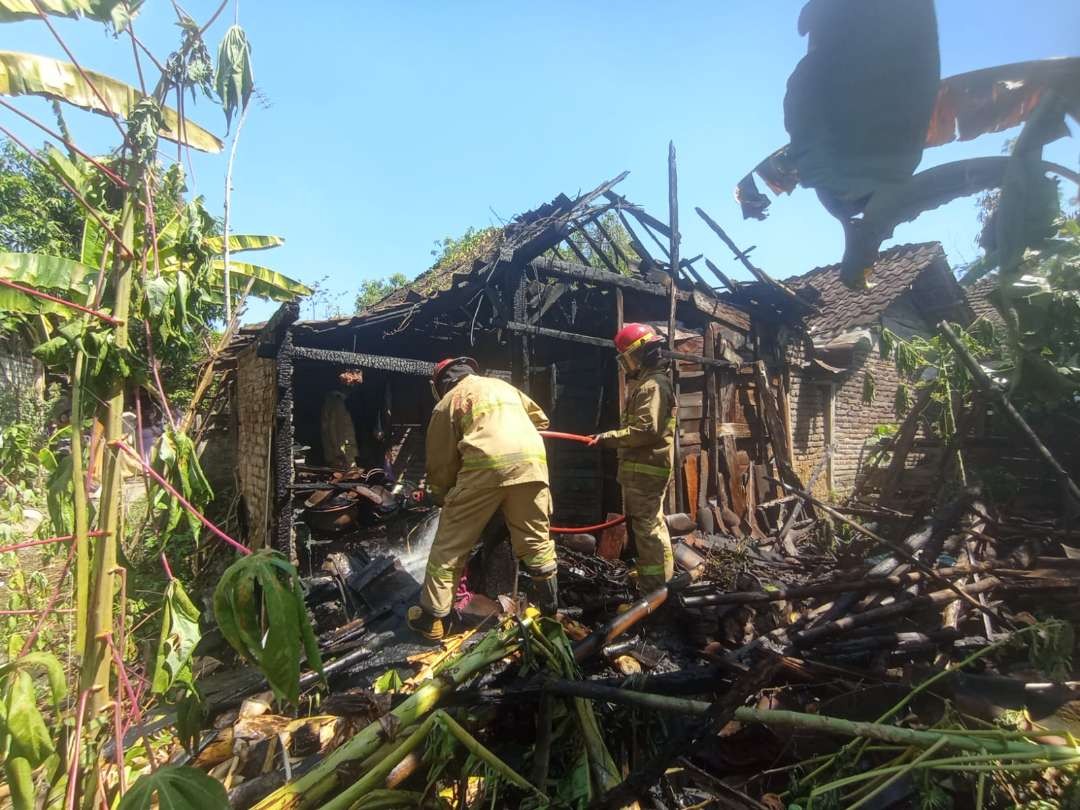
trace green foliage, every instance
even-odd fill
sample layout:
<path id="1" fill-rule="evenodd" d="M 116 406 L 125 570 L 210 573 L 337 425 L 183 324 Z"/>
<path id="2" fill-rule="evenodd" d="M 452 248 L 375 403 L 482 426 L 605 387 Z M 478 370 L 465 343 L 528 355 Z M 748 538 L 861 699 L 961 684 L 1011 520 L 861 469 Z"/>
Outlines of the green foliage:
<path id="1" fill-rule="evenodd" d="M 50 172 L 13 143 L 4 139 L 0 148 L 0 248 L 9 251 L 42 253 L 73 259 L 78 257 L 82 230 L 83 215 L 78 202 Z"/>
<path id="2" fill-rule="evenodd" d="M 584 226 L 592 240 L 623 275 L 633 275 L 641 260 L 633 246 L 630 233 L 613 212 L 608 212 L 599 218 L 599 225 L 595 223 Z M 595 269 L 607 271 L 612 270 L 580 231 L 574 231 L 568 239 L 576 249 L 572 251 L 572 255 L 563 255 L 568 260 L 580 263 L 583 255 L 587 264 Z"/>
<path id="3" fill-rule="evenodd" d="M 192 685 L 191 658 L 195 648 L 201 637 L 199 626 L 199 612 L 186 593 L 179 579 L 171 579 L 164 594 L 163 616 L 151 688 L 154 693 L 164 695 L 177 683 Z"/>
<path id="4" fill-rule="evenodd" d="M 145 167 L 151 165 L 155 159 L 158 141 L 158 133 L 165 125 L 164 116 L 161 108 L 153 98 L 144 97 L 135 104 L 128 119 L 128 128 L 127 139 L 132 148 L 134 159 Z"/>
<path id="5" fill-rule="evenodd" d="M 431 269 L 440 270 L 459 267 L 476 259 L 496 245 L 501 240 L 502 228 L 491 226 L 486 228 L 478 229 L 469 226 L 459 239 L 448 236 L 440 240 L 435 240 L 431 255 L 436 259 Z"/>
<path id="6" fill-rule="evenodd" d="M 298 704 L 301 652 L 306 654 L 309 667 L 322 674 L 322 664 L 317 642 L 304 605 L 303 593 L 297 571 L 280 553 L 264 549 L 236 560 L 223 574 L 214 592 L 213 602 L 215 615 L 223 635 L 232 647 L 246 659 L 261 669 L 277 697 L 294 705 Z"/>
<path id="7" fill-rule="evenodd" d="M 191 439 L 184 433 L 168 427 L 158 441 L 155 463 L 158 472 L 190 503 L 201 512 L 213 497 L 213 492 L 200 466 L 197 451 Z M 181 505 L 179 501 L 162 488 L 157 488 L 153 496 L 153 507 L 157 510 L 164 510 L 165 520 L 162 529 L 163 538 L 162 547 L 184 519 L 189 531 L 197 537 L 202 527 L 198 519 Z"/>
<path id="8" fill-rule="evenodd" d="M 250 44 L 243 29 L 237 25 L 233 25 L 226 32 L 219 46 L 215 80 L 215 88 L 221 102 L 229 127 L 233 116 L 238 111 L 243 111 L 247 106 L 254 87 Z"/>
<path id="9" fill-rule="evenodd" d="M 999 278 L 999 289 L 989 298 L 1009 319 L 1010 309 L 1017 319 L 1019 338 L 1016 353 L 1002 369 L 1008 376 L 1011 389 L 1031 399 L 1040 399 L 1058 405 L 1072 401 L 1080 388 L 1080 222 L 1074 219 L 1058 220 L 1057 237 L 1025 252 L 1016 275 Z"/>
<path id="10" fill-rule="evenodd" d="M 372 691 L 376 694 L 382 694 L 386 693 L 395 694 L 399 692 L 403 687 L 403 682 L 397 670 L 395 669 L 389 669 L 377 678 L 372 685 Z"/>
<path id="11" fill-rule="evenodd" d="M 379 279 L 366 279 L 361 282 L 360 289 L 355 301 L 355 312 L 359 314 L 391 293 L 409 283 L 408 279 L 403 273 L 395 273 L 385 278 Z"/>
<path id="12" fill-rule="evenodd" d="M 180 47 L 169 56 L 165 68 L 165 72 L 172 84 L 181 89 L 190 88 L 193 101 L 196 97 L 195 90 L 200 88 L 207 98 L 212 98 L 212 85 L 214 73 L 214 67 L 202 36 L 202 29 L 196 21 L 178 9 L 179 25 L 182 31 Z"/>
<path id="13" fill-rule="evenodd" d="M 1075 632 L 1071 622 L 1054 619 L 1043 621 L 1037 632 L 1029 636 L 1029 654 L 1032 665 L 1049 680 L 1062 681 L 1068 678 L 1072 668 L 1072 656 L 1075 643 Z"/>
<path id="14" fill-rule="evenodd" d="M 223 784 L 194 767 L 167 765 L 158 768 L 155 772 L 142 775 L 129 789 L 120 801 L 117 810 L 151 810 L 155 808 L 168 808 L 172 810 L 228 810 L 229 802 Z"/>
<path id="15" fill-rule="evenodd" d="M 17 809 L 34 807 L 34 794 L 32 772 L 56 754 L 56 744 L 39 709 L 35 682 L 29 671 L 39 670 L 44 672 L 53 713 L 59 714 L 62 701 L 67 691 L 63 670 L 56 658 L 49 653 L 31 653 L 0 667 L 0 758 L 4 761 L 5 774 L 12 791 L 12 802 Z"/>

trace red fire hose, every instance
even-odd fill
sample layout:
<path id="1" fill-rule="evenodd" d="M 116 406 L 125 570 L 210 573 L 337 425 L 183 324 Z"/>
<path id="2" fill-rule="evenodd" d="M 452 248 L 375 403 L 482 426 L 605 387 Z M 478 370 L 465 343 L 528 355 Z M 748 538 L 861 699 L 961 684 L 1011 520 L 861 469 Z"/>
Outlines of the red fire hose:
<path id="1" fill-rule="evenodd" d="M 539 434 L 545 438 L 566 440 L 590 445 L 594 444 L 593 438 L 589 436 L 553 431 L 545 430 L 539 430 Z"/>
<path id="2" fill-rule="evenodd" d="M 580 534 L 593 533 L 622 524 L 626 519 L 624 515 L 619 515 L 601 524 L 579 527 L 550 527 L 550 532 L 564 534 Z M 595 443 L 592 437 L 575 434 L 554 431 L 540 430 L 539 434 L 545 438 L 566 440 L 591 445 Z"/>

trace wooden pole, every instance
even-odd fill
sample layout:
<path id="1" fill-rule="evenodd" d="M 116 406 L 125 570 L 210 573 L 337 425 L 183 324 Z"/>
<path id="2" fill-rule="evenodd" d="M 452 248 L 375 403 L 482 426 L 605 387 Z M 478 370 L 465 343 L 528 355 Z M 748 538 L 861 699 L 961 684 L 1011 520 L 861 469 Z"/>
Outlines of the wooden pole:
<path id="1" fill-rule="evenodd" d="M 678 215 L 678 198 L 676 152 L 673 141 L 669 142 L 668 171 L 669 178 L 670 282 L 668 331 L 668 350 L 675 352 L 675 336 L 677 289 L 677 279 L 679 264 L 679 247 L 680 239 Z M 679 426 L 676 422 L 674 433 L 674 456 L 673 463 L 675 511 L 681 511 L 686 508 L 682 475 L 682 463 L 679 439 Z M 677 361 L 673 361 L 670 367 L 671 379 L 677 407 L 679 392 Z"/>
<path id="2" fill-rule="evenodd" d="M 625 409 L 626 397 L 626 376 L 621 364 L 617 364 L 617 377 L 619 415 L 621 415 Z M 615 291 L 616 317 L 616 334 L 620 331 L 624 325 L 624 300 L 622 288 L 615 287 Z"/>
<path id="3" fill-rule="evenodd" d="M 1080 490 L 1065 469 L 1057 460 L 1012 404 L 1007 395 L 994 384 L 983 370 L 975 358 L 968 352 L 947 322 L 943 321 L 937 325 L 939 330 L 956 353 L 970 374 L 976 386 L 998 404 L 1005 416 L 1009 419 L 1035 452 L 1054 471 L 1062 485 L 1074 501 L 1080 503 Z"/>

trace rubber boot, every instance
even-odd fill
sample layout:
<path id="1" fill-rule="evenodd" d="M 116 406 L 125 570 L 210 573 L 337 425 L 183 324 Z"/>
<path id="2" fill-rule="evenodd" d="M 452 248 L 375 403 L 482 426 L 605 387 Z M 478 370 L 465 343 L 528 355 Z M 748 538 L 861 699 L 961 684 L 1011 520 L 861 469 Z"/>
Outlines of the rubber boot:
<path id="1" fill-rule="evenodd" d="M 407 610 L 407 623 L 410 629 L 430 641 L 440 641 L 446 635 L 443 618 L 431 616 L 419 605 L 414 605 Z"/>
<path id="2" fill-rule="evenodd" d="M 547 574 L 535 575 L 530 577 L 526 591 L 528 599 L 540 612 L 543 616 L 554 617 L 558 609 L 558 593 L 557 572 L 553 571 Z"/>

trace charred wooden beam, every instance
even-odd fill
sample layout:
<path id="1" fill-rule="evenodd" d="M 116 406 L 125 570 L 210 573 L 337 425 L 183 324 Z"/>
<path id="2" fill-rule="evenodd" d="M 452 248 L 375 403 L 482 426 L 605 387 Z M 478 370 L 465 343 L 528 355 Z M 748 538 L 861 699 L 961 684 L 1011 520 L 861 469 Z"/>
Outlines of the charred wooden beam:
<path id="1" fill-rule="evenodd" d="M 528 334 L 582 344 L 614 349 L 614 344 L 612 340 L 533 325 L 511 321 L 499 326 L 515 333 Z M 687 362 L 730 369 L 731 365 L 727 360 L 715 359 L 693 354 L 661 350 L 661 357 Z"/>
<path id="2" fill-rule="evenodd" d="M 740 290 L 737 284 L 719 269 L 710 259 L 706 258 L 705 263 L 711 272 L 734 294 L 740 294 Z"/>
<path id="3" fill-rule="evenodd" d="M 539 273 L 594 283 L 603 286 L 619 287 L 654 296 L 667 298 L 669 294 L 667 286 L 657 284 L 653 284 L 620 274 L 594 268 L 585 264 L 578 264 L 547 257 L 543 257 L 530 262 L 529 266 Z M 676 293 L 677 299 L 681 301 L 689 300 L 691 294 L 679 289 Z"/>
<path id="4" fill-rule="evenodd" d="M 616 208 L 616 213 L 622 225 L 627 232 L 631 240 L 631 244 L 635 251 L 641 258 L 644 270 L 650 267 L 659 267 L 658 263 L 644 246 L 622 211 Z"/>
<path id="5" fill-rule="evenodd" d="M 277 404 L 275 410 L 275 427 L 272 440 L 274 452 L 275 520 L 270 547 L 284 554 L 295 563 L 297 556 L 293 541 L 293 495 L 292 490 L 294 473 L 293 454 L 294 437 L 293 414 L 294 387 L 293 380 L 295 351 L 291 329 L 286 329 L 276 358 Z"/>
<path id="6" fill-rule="evenodd" d="M 670 238 L 670 231 L 668 225 L 652 216 L 639 206 L 629 202 L 626 198 L 612 191 L 607 191 L 604 195 L 607 199 L 618 204 L 619 209 L 624 210 L 629 212 L 643 224 L 651 227 L 663 236 Z"/>
<path id="7" fill-rule="evenodd" d="M 434 369 L 434 363 L 414 359 L 321 349 L 293 345 L 291 352 L 293 358 L 317 361 L 355 368 L 366 368 L 430 377 Z"/>
<path id="8" fill-rule="evenodd" d="M 517 332 L 509 342 L 511 353 L 511 382 L 528 395 L 530 391 L 531 341 L 527 332 Z M 512 311 L 511 316 L 514 322 L 523 322 L 528 320 L 526 301 L 525 273 L 512 270 L 504 274 L 503 284 L 506 298 L 511 302 Z M 506 320 L 499 312 L 499 321 Z"/>
<path id="9" fill-rule="evenodd" d="M 676 153 L 673 140 L 669 144 L 668 166 L 669 194 L 669 232 L 670 244 L 669 248 L 670 272 L 668 332 L 668 352 L 675 352 L 676 311 L 678 286 L 677 281 L 678 276 L 681 236 L 679 231 Z M 675 469 L 673 493 L 675 509 L 681 511 L 687 508 L 682 470 L 683 466 L 678 429 L 673 437 Z M 679 371 L 677 363 L 671 363 L 669 371 L 676 404 L 679 400 Z"/>
<path id="10" fill-rule="evenodd" d="M 577 230 L 584 238 L 594 253 L 613 274 L 621 275 L 618 268 L 610 259 L 603 250 L 600 244 L 588 232 L 586 224 L 578 224 Z"/>
<path id="11" fill-rule="evenodd" d="M 607 240 L 616 256 L 620 260 L 629 268 L 636 266 L 619 246 L 604 226 L 601 220 L 598 217 L 594 222 L 601 235 Z"/>
<path id="12" fill-rule="evenodd" d="M 749 250 L 741 251 L 720 225 L 713 220 L 702 208 L 698 207 L 694 209 L 701 218 L 727 246 L 744 266 L 758 281 L 774 287 L 777 283 L 766 273 L 751 262 L 748 257 Z"/>

